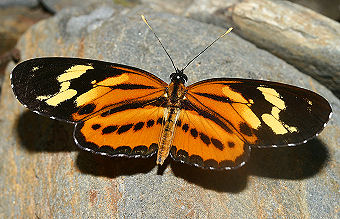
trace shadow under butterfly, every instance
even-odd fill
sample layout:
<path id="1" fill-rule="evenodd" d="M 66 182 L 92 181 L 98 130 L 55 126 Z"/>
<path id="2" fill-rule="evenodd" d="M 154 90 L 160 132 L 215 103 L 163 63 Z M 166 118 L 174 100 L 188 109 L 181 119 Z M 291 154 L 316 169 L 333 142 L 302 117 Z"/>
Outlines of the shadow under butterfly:
<path id="1" fill-rule="evenodd" d="M 193 168 L 189 165 L 185 165 L 177 162 L 170 162 L 170 158 L 165 161 L 164 165 L 159 168 L 157 174 L 162 174 L 165 167 L 169 164 L 174 175 L 187 181 L 207 189 L 223 192 L 237 193 L 246 188 L 248 176 L 258 176 L 277 179 L 284 179 L 299 180 L 311 177 L 318 173 L 321 168 L 325 165 L 329 154 L 326 147 L 316 138 L 304 144 L 294 147 L 287 147 L 260 149 L 256 148 L 252 149 L 252 155 L 244 168 L 240 168 L 233 171 L 212 171 L 199 168 Z M 17 124 L 17 129 L 22 146 L 29 152 L 66 152 L 77 151 L 77 147 L 73 146 L 71 135 L 73 129 L 72 125 L 42 117 L 26 110 L 18 119 Z M 112 178 L 150 172 L 155 166 L 155 161 L 156 157 L 131 159 L 125 157 L 112 159 L 109 157 L 98 155 L 81 150 L 78 154 L 75 162 L 77 167 L 82 173 Z"/>

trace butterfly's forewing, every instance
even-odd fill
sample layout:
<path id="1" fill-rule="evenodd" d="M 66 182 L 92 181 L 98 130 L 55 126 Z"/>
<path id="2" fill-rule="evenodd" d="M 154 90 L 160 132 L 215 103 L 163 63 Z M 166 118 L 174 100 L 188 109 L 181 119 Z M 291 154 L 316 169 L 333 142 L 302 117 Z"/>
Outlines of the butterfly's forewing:
<path id="1" fill-rule="evenodd" d="M 166 91 L 167 84 L 155 76 L 145 71 L 127 66 L 92 60 L 73 58 L 54 58 L 41 58 L 29 60 L 21 63 L 13 70 L 11 79 L 14 93 L 19 101 L 31 110 L 43 115 L 60 120 L 76 123 L 76 128 L 74 134 L 75 141 L 83 149 L 108 155 L 147 156 L 153 154 L 157 148 L 157 143 L 161 127 L 159 120 L 163 114 L 163 96 Z"/>
<path id="2" fill-rule="evenodd" d="M 181 118 L 186 118 L 189 128 L 189 132 L 183 132 L 183 124 L 176 130 L 176 134 L 182 135 L 183 139 L 175 137 L 174 142 L 176 149 L 172 151 L 173 158 L 192 163 L 203 162 L 203 166 L 208 167 L 223 168 L 236 167 L 244 163 L 248 155 L 250 146 L 265 147 L 285 146 L 291 146 L 302 143 L 318 134 L 328 121 L 331 114 L 331 108 L 328 102 L 318 94 L 304 89 L 279 83 L 258 80 L 238 79 L 211 79 L 196 83 L 188 87 L 188 91 L 184 105 L 190 105 L 196 112 L 190 111 L 183 114 Z M 195 128 L 198 133 L 196 138 L 190 132 L 190 128 Z M 213 139 L 219 140 L 219 142 L 214 144 Z M 204 134 L 204 138 L 200 138 L 200 133 Z M 192 162 L 188 157 L 192 156 Z M 195 147 L 189 146 L 193 144 Z"/>
<path id="3" fill-rule="evenodd" d="M 39 58 L 26 61 L 21 63 L 15 67 L 11 75 L 12 86 L 14 93 L 19 101 L 31 110 L 43 115 L 70 122 L 76 122 L 82 120 L 88 119 L 103 112 L 131 102 L 146 102 L 156 99 L 164 94 L 167 84 L 155 76 L 142 70 L 127 66 L 94 60 L 71 58 L 50 57 L 52 58 Z"/>

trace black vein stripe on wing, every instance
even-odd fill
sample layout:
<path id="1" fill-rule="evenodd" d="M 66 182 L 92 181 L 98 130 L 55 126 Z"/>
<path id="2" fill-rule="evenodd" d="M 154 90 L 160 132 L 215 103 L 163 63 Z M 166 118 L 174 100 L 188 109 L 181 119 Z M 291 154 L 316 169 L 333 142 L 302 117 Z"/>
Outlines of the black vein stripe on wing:
<path id="1" fill-rule="evenodd" d="M 206 107 L 201 103 L 201 105 L 197 106 L 191 102 L 187 100 L 184 100 L 181 105 L 182 108 L 189 111 L 195 111 L 201 116 L 214 122 L 228 133 L 232 133 L 239 137 L 243 142 L 248 142 L 230 121 L 219 114 L 217 112 L 213 111 Z M 201 102 L 193 96 L 191 97 L 195 99 L 199 102 Z M 192 96 L 190 94 L 186 94 L 190 96 Z"/>
<path id="2" fill-rule="evenodd" d="M 103 114 L 108 113 L 112 111 L 113 113 L 116 109 L 115 108 L 122 106 L 123 108 L 126 104 L 130 104 L 133 103 L 137 105 L 143 106 L 143 104 L 151 104 L 152 102 L 156 102 L 164 96 L 160 96 L 165 92 L 162 90 L 160 91 L 158 90 L 143 96 L 141 96 L 132 100 L 129 100 L 116 103 L 107 105 L 103 107 L 96 111 L 86 112 L 81 120 L 87 120 L 100 114 Z M 80 116 L 82 111 L 86 111 L 85 107 L 90 106 L 91 106 L 93 101 L 94 102 L 101 101 L 105 96 L 111 92 L 116 89 L 111 89 L 111 91 L 110 91 L 88 103 L 88 104 L 80 108 L 77 112 Z M 151 99 L 147 98 L 155 95 L 160 97 L 159 98 Z M 138 88 L 134 88 L 135 92 L 138 92 Z M 149 99 L 147 100 L 149 101 L 144 101 L 145 98 Z"/>
<path id="3" fill-rule="evenodd" d="M 242 117 L 243 122 L 247 122 L 247 119 L 239 113 L 239 110 L 234 107 L 233 104 L 236 103 L 242 104 L 246 107 L 247 107 L 251 110 L 254 104 L 250 103 L 246 103 L 231 101 L 230 98 L 223 96 L 212 94 L 196 92 L 194 93 L 197 94 L 197 95 L 209 98 L 215 101 L 222 102 L 230 105 L 230 106 L 241 119 Z M 269 134 L 270 135 L 266 135 L 266 138 L 270 139 L 272 139 L 268 141 L 275 142 L 274 136 Z M 289 143 L 287 139 L 284 139 L 284 144 L 288 144 Z M 262 107 L 266 109 L 268 109 L 268 107 L 264 106 Z M 303 139 L 305 139 L 304 135 L 300 137 Z M 295 117 L 291 116 L 290 116 L 292 120 Z M 276 120 L 280 122 L 277 118 Z"/>

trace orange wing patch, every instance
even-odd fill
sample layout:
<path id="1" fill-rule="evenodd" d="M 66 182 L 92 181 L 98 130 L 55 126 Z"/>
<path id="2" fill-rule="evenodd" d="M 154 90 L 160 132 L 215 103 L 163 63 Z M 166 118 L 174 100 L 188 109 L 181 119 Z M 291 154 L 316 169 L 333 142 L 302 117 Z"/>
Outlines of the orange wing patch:
<path id="1" fill-rule="evenodd" d="M 117 112 L 112 112 L 108 111 L 76 125 L 75 135 L 75 140 L 80 147 L 93 152 L 105 155 L 114 156 L 141 156 L 145 157 L 150 156 L 157 151 L 159 136 L 161 131 L 164 108 L 156 106 L 148 105 L 140 108 L 132 108 L 122 109 Z"/>
<path id="2" fill-rule="evenodd" d="M 228 125 L 237 138 L 241 139 L 245 142 L 249 144 L 253 144 L 256 142 L 257 138 L 253 131 L 261 126 L 261 121 L 254 112 L 250 108 L 254 101 L 245 99 L 241 94 L 236 92 L 232 90 L 229 86 L 221 84 L 214 84 L 213 86 L 209 86 L 209 94 L 206 93 L 208 87 L 202 86 L 203 87 L 198 86 L 193 89 L 189 89 L 188 93 L 186 97 L 193 105 L 209 114 L 213 115 Z M 220 98 L 224 96 L 224 99 Z"/>
<path id="3" fill-rule="evenodd" d="M 218 124 L 214 121 L 205 117 L 196 111 L 182 109 L 178 122 L 173 143 L 173 146 L 171 150 L 171 155 L 174 159 L 205 168 L 229 169 L 238 167 L 243 165 L 249 156 L 250 148 L 248 144 L 238 136 L 237 132 L 232 131 L 231 127 L 222 123 Z"/>
<path id="4" fill-rule="evenodd" d="M 93 117 L 103 112 L 119 106 L 128 102 L 138 102 L 156 99 L 165 93 L 165 83 L 160 86 L 159 82 L 152 79 L 152 77 L 148 78 L 144 75 L 128 72 L 115 77 L 110 77 L 102 81 L 92 81 L 93 88 L 82 94 L 74 100 L 79 108 L 77 112 L 73 114 L 73 120 L 77 121 Z"/>

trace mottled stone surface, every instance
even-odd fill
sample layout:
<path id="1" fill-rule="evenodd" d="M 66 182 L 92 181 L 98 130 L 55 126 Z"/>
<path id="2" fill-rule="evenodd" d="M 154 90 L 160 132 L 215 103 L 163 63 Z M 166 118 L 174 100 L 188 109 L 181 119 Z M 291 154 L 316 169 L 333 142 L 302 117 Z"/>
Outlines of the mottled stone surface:
<path id="1" fill-rule="evenodd" d="M 132 7 L 138 4 L 139 1 L 137 0 L 88 0 L 85 1 L 81 0 L 41 0 L 42 5 L 48 10 L 55 13 L 60 11 L 63 9 L 73 7 L 84 7 L 84 5 L 88 5 L 89 8 L 91 8 L 93 3 L 94 4 L 104 4 L 108 5 L 108 4 L 112 5 L 115 3 L 117 3 L 123 6 L 128 7 Z"/>
<path id="2" fill-rule="evenodd" d="M 14 47 L 19 37 L 32 25 L 38 21 L 45 18 L 49 17 L 49 15 L 41 10 L 37 9 L 30 9 L 26 7 L 10 7 L 6 8 L 0 8 L 0 18 L 1 22 L 0 29 L 0 54 L 5 52 Z"/>
<path id="3" fill-rule="evenodd" d="M 174 14 L 186 17 L 202 22 L 216 25 L 224 27 L 228 27 L 232 23 L 231 18 L 232 8 L 235 4 L 240 2 L 242 0 L 181 0 L 169 1 L 147 0 L 141 0 L 142 3 L 155 10 Z"/>
<path id="4" fill-rule="evenodd" d="M 31 7 L 35 7 L 39 5 L 38 0 L 1 0 L 0 3 L 0 8 L 3 7 L 22 6 Z"/>
<path id="5" fill-rule="evenodd" d="M 311 9 L 330 18 L 334 20 L 340 21 L 340 1 L 338 0 L 290 0 L 290 1 L 303 6 Z"/>
<path id="6" fill-rule="evenodd" d="M 178 2 L 147 0 L 142 0 L 142 2 L 157 10 L 169 12 L 179 15 L 188 17 L 206 23 L 212 24 L 226 28 L 231 26 L 235 27 L 234 32 L 258 46 L 278 56 L 299 69 L 303 72 L 310 75 L 331 89 L 340 98 L 340 61 L 340 24 L 337 22 L 309 9 L 287 1 L 239 0 L 191 0 L 182 1 L 180 5 Z M 333 10 L 339 10 L 336 3 Z M 323 6 L 330 5 L 328 0 Z M 309 5 L 314 9 L 316 6 Z M 316 0 L 314 4 L 318 4 Z"/>
<path id="7" fill-rule="evenodd" d="M 304 7 L 285 1 L 273 1 L 247 0 L 235 5 L 232 16 L 239 34 L 257 45 L 270 51 L 305 72 L 311 75 L 318 80 L 329 87 L 339 98 L 340 96 L 340 24 L 339 23 Z"/>
<path id="8" fill-rule="evenodd" d="M 192 2 L 192 4 L 187 9 L 185 13 L 186 16 L 205 23 L 209 23 L 217 25 L 223 27 L 229 27 L 232 23 L 231 19 L 233 6 L 241 1 L 242 0 L 196 0 Z"/>
<path id="9" fill-rule="evenodd" d="M 191 5 L 196 0 L 178 0 L 168 1 L 148 0 L 141 0 L 141 4 L 142 3 L 153 9 L 158 11 L 162 11 L 171 13 L 179 15 L 183 15 L 186 11 Z"/>
<path id="10" fill-rule="evenodd" d="M 14 49 L 18 39 L 29 27 L 38 21 L 45 18 L 50 15 L 37 8 L 31 9 L 25 6 L 13 6 L 11 7 L 0 7 L 0 19 L 1 23 L 0 28 L 0 88 L 3 81 L 4 72 L 7 65 L 10 60 L 16 59 L 20 57 L 20 53 Z"/>
<path id="11" fill-rule="evenodd" d="M 318 138 L 300 146 L 288 148 L 253 149 L 248 163 L 242 168 L 232 171 L 208 171 L 167 160 L 164 167 L 155 167 L 155 158 L 145 159 L 135 159 L 109 158 L 95 155 L 79 150 L 72 141 L 72 125 L 44 118 L 26 110 L 13 96 L 8 77 L 4 83 L 0 103 L 1 122 L 0 127 L 0 136 L 2 140 L 0 150 L 0 218 L 34 217 L 45 218 L 90 218 L 183 218 L 234 218 L 239 217 L 250 218 L 259 217 L 324 218 L 337 218 L 339 202 L 339 188 L 340 102 L 331 92 L 308 76 L 302 74 L 289 64 L 262 50 L 232 33 L 218 42 L 189 67 L 186 72 L 189 78 L 189 84 L 204 79 L 214 77 L 237 77 L 265 79 L 287 83 L 307 88 L 319 93 L 329 100 L 333 108 L 334 115 L 331 121 Z M 64 10 L 52 18 L 38 23 L 25 33 L 18 44 L 23 59 L 41 56 L 72 56 L 99 59 L 139 67 L 155 74 L 168 82 L 168 76 L 173 70 L 170 62 L 155 38 L 140 18 L 140 14 L 145 14 L 173 58 L 178 67 L 182 67 L 192 57 L 224 31 L 222 28 L 142 8 L 125 11 L 99 6 L 92 9 L 79 9 L 75 8 Z M 96 10 L 102 11 L 100 19 L 92 12 Z M 77 20 L 87 20 L 83 25 Z"/>

